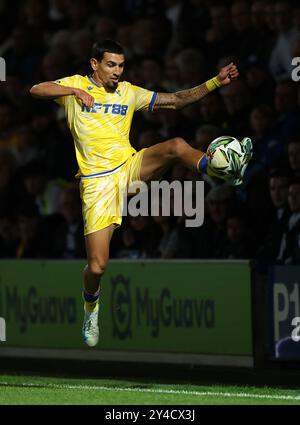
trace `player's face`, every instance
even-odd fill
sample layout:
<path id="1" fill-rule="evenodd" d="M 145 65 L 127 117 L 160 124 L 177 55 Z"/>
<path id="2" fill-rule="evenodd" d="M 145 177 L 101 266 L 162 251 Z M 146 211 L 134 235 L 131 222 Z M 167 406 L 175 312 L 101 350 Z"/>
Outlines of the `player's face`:
<path id="1" fill-rule="evenodd" d="M 106 51 L 102 60 L 98 61 L 95 59 L 91 59 L 91 64 L 98 81 L 106 88 L 115 90 L 118 86 L 119 81 L 124 70 L 125 58 L 123 54 L 108 53 Z"/>

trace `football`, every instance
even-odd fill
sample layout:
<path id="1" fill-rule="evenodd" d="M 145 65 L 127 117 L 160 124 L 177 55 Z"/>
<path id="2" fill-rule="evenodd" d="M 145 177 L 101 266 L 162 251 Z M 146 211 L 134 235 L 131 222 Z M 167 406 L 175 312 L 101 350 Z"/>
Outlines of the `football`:
<path id="1" fill-rule="evenodd" d="M 246 137 L 240 141 L 236 138 L 231 136 L 221 136 L 211 142 L 207 149 L 206 155 L 207 159 L 207 173 L 211 176 L 219 178 L 225 181 L 230 185 L 236 186 L 241 184 L 243 181 L 243 176 L 248 164 L 252 157 L 252 151 L 253 151 L 251 139 Z"/>

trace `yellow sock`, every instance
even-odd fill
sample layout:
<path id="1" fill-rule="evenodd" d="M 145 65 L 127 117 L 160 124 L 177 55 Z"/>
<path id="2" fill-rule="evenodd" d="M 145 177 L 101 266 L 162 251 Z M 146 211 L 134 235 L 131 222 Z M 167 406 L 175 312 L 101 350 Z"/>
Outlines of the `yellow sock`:
<path id="1" fill-rule="evenodd" d="M 91 312 L 95 311 L 96 308 L 98 308 L 98 301 L 90 302 L 85 301 L 85 307 L 86 311 Z"/>

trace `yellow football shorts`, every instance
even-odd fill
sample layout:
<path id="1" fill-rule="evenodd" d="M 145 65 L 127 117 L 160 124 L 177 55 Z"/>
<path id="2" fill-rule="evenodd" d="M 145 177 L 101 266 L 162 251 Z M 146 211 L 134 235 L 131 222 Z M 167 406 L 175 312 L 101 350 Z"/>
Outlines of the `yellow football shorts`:
<path id="1" fill-rule="evenodd" d="M 140 180 L 140 173 L 143 156 L 146 149 L 142 149 L 129 158 L 123 166 L 116 172 L 109 175 L 83 179 L 80 180 L 80 194 L 82 202 L 82 209 L 84 224 L 84 234 L 86 235 L 100 230 L 107 227 L 112 224 L 120 225 L 122 221 L 122 215 L 124 203 L 124 196 L 127 194 L 128 186 L 134 182 Z"/>

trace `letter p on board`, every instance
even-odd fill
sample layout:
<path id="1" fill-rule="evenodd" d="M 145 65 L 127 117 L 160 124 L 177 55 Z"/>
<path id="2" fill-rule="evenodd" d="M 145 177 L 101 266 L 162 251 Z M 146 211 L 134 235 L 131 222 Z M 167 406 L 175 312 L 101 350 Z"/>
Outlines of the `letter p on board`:
<path id="1" fill-rule="evenodd" d="M 6 340 L 6 324 L 5 319 L 0 317 L 0 342 L 5 342 Z"/>
<path id="2" fill-rule="evenodd" d="M 0 57 L 0 81 L 6 81 L 6 63 L 4 58 Z"/>

